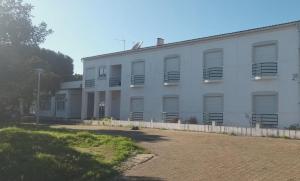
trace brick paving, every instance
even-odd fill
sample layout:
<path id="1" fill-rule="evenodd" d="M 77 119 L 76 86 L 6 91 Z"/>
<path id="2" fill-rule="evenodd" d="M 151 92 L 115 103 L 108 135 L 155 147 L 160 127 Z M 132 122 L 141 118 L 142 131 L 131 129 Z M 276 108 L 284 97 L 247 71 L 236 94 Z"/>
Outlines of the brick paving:
<path id="1" fill-rule="evenodd" d="M 257 181 L 278 180 L 296 181 L 300 180 L 300 140 L 293 140 L 274 138 L 252 137 L 243 137 L 218 134 L 164 130 L 152 129 L 144 129 L 136 131 L 130 131 L 129 128 L 115 128 L 92 126 L 72 126 L 68 125 L 67 128 L 96 130 L 101 133 L 126 136 L 136 140 L 138 144 L 147 149 L 156 156 L 149 161 L 134 167 L 125 173 L 126 180 L 148 180 L 152 181 L 161 180 L 187 181 L 210 180 L 224 181 L 229 180 L 253 180 Z"/>

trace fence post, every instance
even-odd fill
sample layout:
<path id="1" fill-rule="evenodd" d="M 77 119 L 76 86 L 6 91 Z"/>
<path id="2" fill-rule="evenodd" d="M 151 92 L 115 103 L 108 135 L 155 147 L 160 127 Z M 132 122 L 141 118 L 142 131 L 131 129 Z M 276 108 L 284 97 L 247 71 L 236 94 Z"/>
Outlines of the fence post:
<path id="1" fill-rule="evenodd" d="M 260 123 L 257 123 L 256 121 L 256 126 L 255 133 L 256 131 L 255 136 L 261 136 Z M 258 133 L 259 131 L 259 135 Z"/>
<path id="2" fill-rule="evenodd" d="M 150 124 L 150 128 L 153 128 L 153 119 L 151 119 Z"/>
<path id="3" fill-rule="evenodd" d="M 215 132 L 215 128 L 216 122 L 214 121 L 212 121 L 212 132 Z"/>
<path id="4" fill-rule="evenodd" d="M 180 131 L 181 127 L 181 120 L 179 118 L 178 123 L 178 128 Z"/>

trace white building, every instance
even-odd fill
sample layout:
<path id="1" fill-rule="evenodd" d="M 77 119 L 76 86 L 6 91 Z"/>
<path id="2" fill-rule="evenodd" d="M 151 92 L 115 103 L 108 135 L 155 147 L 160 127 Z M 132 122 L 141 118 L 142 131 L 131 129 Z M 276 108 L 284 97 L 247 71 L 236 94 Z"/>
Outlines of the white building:
<path id="1" fill-rule="evenodd" d="M 82 85 L 82 81 L 72 81 L 70 82 L 65 82 L 61 83 L 60 88 L 56 93 L 55 96 L 48 95 L 44 95 L 46 94 L 41 95 L 40 104 L 40 113 L 39 113 L 42 118 L 46 119 L 50 118 L 51 119 L 55 118 L 58 119 L 80 119 L 81 115 Z"/>
<path id="2" fill-rule="evenodd" d="M 300 21 L 288 23 L 225 34 L 172 43 L 164 44 L 163 39 L 159 39 L 156 46 L 135 49 L 83 58 L 84 75 L 83 79 L 82 104 L 82 119 L 99 118 L 109 116 L 124 120 L 129 119 L 151 121 L 149 120 L 160 121 L 188 120 L 192 117 L 196 118 L 199 123 L 215 121 L 219 124 L 239 126 L 250 126 L 256 122 L 261 122 L 262 127 L 286 127 L 296 123 L 300 123 L 300 89 L 299 85 L 300 39 Z"/>

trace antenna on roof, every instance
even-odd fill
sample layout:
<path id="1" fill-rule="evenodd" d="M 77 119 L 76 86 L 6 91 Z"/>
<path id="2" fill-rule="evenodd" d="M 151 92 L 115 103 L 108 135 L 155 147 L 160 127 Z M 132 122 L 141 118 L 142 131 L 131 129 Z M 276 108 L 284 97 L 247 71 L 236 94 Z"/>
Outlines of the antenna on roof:
<path id="1" fill-rule="evenodd" d="M 143 41 L 141 41 L 136 43 L 135 43 L 133 47 L 132 46 L 132 50 L 141 48 L 141 47 L 143 43 Z"/>

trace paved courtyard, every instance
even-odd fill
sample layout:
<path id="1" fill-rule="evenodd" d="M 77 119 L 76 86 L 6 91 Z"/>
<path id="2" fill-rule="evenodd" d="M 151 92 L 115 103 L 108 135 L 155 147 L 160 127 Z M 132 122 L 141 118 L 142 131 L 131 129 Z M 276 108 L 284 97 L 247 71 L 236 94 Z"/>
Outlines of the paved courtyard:
<path id="1" fill-rule="evenodd" d="M 156 155 L 152 160 L 133 168 L 125 173 L 125 180 L 167 180 L 182 181 L 215 180 L 225 181 L 226 180 L 284 180 L 293 181 L 300 180 L 300 140 L 293 140 L 273 138 L 249 137 L 243 137 L 218 134 L 193 132 L 173 131 L 169 130 L 147 129 L 132 131 L 126 128 L 91 126 L 68 125 L 63 127 L 78 129 L 83 129 L 96 130 L 100 133 L 127 136 L 137 141 L 139 145 L 145 148 Z"/>

